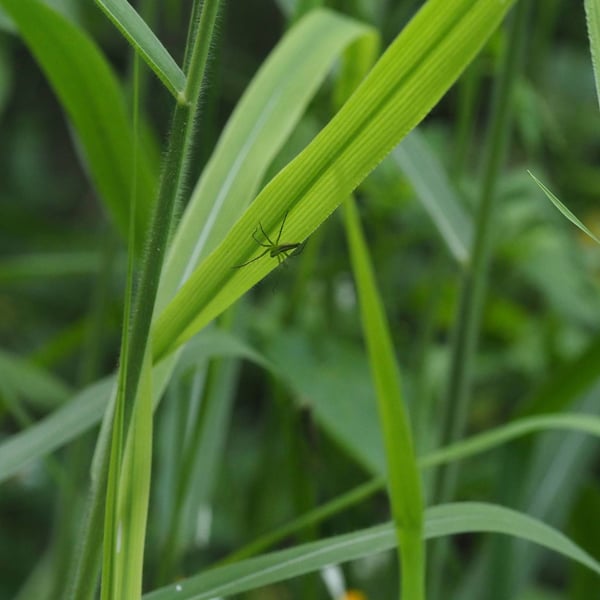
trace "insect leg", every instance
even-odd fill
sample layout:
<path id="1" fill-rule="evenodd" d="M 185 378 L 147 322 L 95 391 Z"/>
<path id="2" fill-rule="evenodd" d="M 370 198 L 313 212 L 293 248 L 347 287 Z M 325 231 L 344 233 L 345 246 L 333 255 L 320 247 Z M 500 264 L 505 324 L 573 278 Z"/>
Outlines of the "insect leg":
<path id="1" fill-rule="evenodd" d="M 252 235 L 253 238 L 257 245 L 270 249 L 272 246 L 263 242 L 260 241 L 256 236 L 257 230 L 255 230 Z"/>
<path id="2" fill-rule="evenodd" d="M 279 243 L 282 233 L 287 216 L 289 211 L 286 211 L 283 218 L 278 234 L 276 242 L 276 244 L 280 244 Z"/>
<path id="3" fill-rule="evenodd" d="M 259 223 L 259 227 L 265 238 L 269 243 L 271 245 L 268 247 L 272 247 L 276 245 L 277 244 L 273 244 L 272 240 L 270 239 L 268 235 L 264 230 L 261 223 Z"/>
<path id="4" fill-rule="evenodd" d="M 258 260 L 264 256 L 269 252 L 269 248 L 266 249 L 266 250 L 256 257 L 242 264 L 233 266 L 233 268 L 240 268 L 248 265 Z"/>

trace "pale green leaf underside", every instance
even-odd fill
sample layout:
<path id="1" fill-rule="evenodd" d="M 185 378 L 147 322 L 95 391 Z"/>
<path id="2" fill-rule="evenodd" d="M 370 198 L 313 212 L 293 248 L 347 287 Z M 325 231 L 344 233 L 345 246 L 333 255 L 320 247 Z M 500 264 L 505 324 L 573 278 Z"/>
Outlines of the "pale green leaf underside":
<path id="1" fill-rule="evenodd" d="M 106 15 L 120 31 L 169 90 L 176 97 L 184 91 L 186 80 L 184 73 L 160 41 L 155 35 L 142 18 L 126 0 L 95 0 Z"/>
<path id="2" fill-rule="evenodd" d="M 387 524 L 270 554 L 212 570 L 145 595 L 144 600 L 200 600 L 236 594 L 318 570 L 324 566 L 348 561 L 378 553 L 395 547 L 395 535 L 392 524 Z M 538 544 L 579 562 L 600 574 L 600 564 L 560 532 L 529 516 L 500 506 L 480 503 L 457 503 L 432 507 L 426 511 L 424 538 L 429 539 L 456 534 L 479 532 L 506 534 Z"/>
<path id="3" fill-rule="evenodd" d="M 591 232 L 552 192 L 539 180 L 529 171 L 527 171 L 548 198 L 565 217 L 598 244 L 600 244 L 600 239 Z"/>
<path id="4" fill-rule="evenodd" d="M 596 88 L 598 99 L 600 105 L 600 0 L 584 0 L 589 41 Z"/>
<path id="5" fill-rule="evenodd" d="M 430 0 L 413 19 L 381 58 L 356 92 L 309 146 L 265 187 L 240 220 L 236 223 L 220 246 L 198 267 L 170 305 L 161 313 L 154 330 L 154 358 L 161 358 L 188 339 L 277 266 L 278 261 L 267 256 L 241 269 L 233 268 L 257 256 L 259 251 L 251 235 L 260 222 L 270 236 L 276 237 L 284 215 L 289 214 L 281 242 L 302 242 L 318 227 L 402 138 L 424 117 L 461 73 L 499 23 L 513 2 L 492 0 Z"/>
<path id="6" fill-rule="evenodd" d="M 420 132 L 415 129 L 392 152 L 391 157 L 405 174 L 419 199 L 430 216 L 455 259 L 462 264 L 467 262 L 472 244 L 473 232 L 472 220 L 463 207 L 441 163 Z"/>

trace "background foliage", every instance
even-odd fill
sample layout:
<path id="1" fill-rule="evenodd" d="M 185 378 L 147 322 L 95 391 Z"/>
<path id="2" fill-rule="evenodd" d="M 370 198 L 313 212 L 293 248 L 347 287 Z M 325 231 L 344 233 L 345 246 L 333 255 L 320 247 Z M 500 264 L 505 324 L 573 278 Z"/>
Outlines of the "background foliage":
<path id="1" fill-rule="evenodd" d="M 126 180 L 133 168 L 133 136 L 129 125 L 132 91 L 132 49 L 94 3 L 52 0 L 46 4 L 94 41 L 114 71 L 90 80 L 86 98 L 71 107 L 54 92 L 39 65 L 64 60 L 48 51 L 34 59 L 4 14 L 0 13 L 0 598 L 65 598 L 89 488 L 89 470 L 110 380 L 118 364 L 126 273 L 127 198 L 102 184 L 108 172 Z M 276 540 L 279 549 L 373 527 L 391 517 L 381 475 L 386 471 L 375 393 L 343 222 L 336 211 L 309 239 L 305 249 L 273 272 L 184 348 L 155 415 L 144 591 L 202 572 L 262 535 L 365 483 L 360 502 L 348 502 L 325 519 L 309 518 L 308 525 Z M 600 225 L 597 207 L 600 122 L 583 7 L 553 0 L 533 5 L 524 54 L 509 99 L 508 147 L 496 184 L 491 236 L 491 275 L 483 305 L 481 332 L 472 364 L 468 436 L 502 427 L 516 418 L 533 418 L 546 413 L 598 413 L 598 358 L 600 358 L 599 249 L 560 216 L 526 172 L 531 169 L 594 232 Z M 458 81 L 422 124 L 376 168 L 355 193 L 400 372 L 417 455 L 428 457 L 438 446 L 462 273 L 468 264 L 481 186 L 483 150 L 489 143 L 492 95 L 510 37 L 508 27 L 499 28 Z M 298 124 L 273 125 L 249 155 L 257 161 L 236 183 L 252 199 L 329 121 L 345 96 L 339 85 L 341 63 L 335 59 L 350 40 L 363 39 L 361 78 L 377 49 L 387 49 L 422 2 L 340 1 L 231 2 L 222 6 L 211 49 L 188 178 L 190 192 L 202 172 L 200 192 L 217 188 L 221 180 L 206 177 L 216 144 L 248 84 L 285 33 L 311 8 L 324 5 L 352 19 L 326 64 L 317 64 L 325 81 L 312 83 L 315 97 L 297 100 Z M 566 420 L 532 422 L 535 433 L 483 453 L 477 449 L 462 463 L 454 500 L 489 501 L 530 515 L 566 534 L 593 557 L 600 557 L 597 441 L 592 436 L 564 431 Z M 469 534 L 454 537 L 442 550 L 442 563 L 430 562 L 428 584 L 434 581 L 456 598 L 589 599 L 600 588 L 599 576 L 577 562 L 508 536 Z M 341 570 L 330 569 L 272 584 L 268 577 L 244 599 L 340 597 L 333 580 L 343 574 L 346 586 L 371 598 L 394 598 L 398 584 L 393 537 L 383 530 L 375 555 L 368 551 L 371 538 L 352 539 L 355 560 Z M 169 90 L 148 71 L 142 70 L 138 185 L 138 252 L 148 223 L 176 86 Z M 176 61 L 181 65 L 191 2 L 146 0 L 135 5 Z M 516 534 L 531 527 L 531 536 L 570 556 L 564 543 L 513 512 L 482 513 L 480 529 Z M 238 252 L 255 251 L 251 236 L 256 220 L 277 231 L 277 217 L 259 208 L 239 226 L 236 225 Z M 469 531 L 458 526 L 460 507 L 447 514 L 429 508 L 426 535 Z M 276 262 L 266 257 L 234 276 L 259 281 Z M 426 505 L 437 504 L 435 470 L 422 470 Z M 225 571 L 224 580 L 261 572 L 273 559 Z M 240 213 L 216 224 L 210 250 L 225 236 Z M 302 242 L 301 225 L 291 219 L 281 235 L 286 242 Z M 159 302 L 165 306 L 175 283 L 162 280 Z M 105 140 L 95 129 L 106 119 L 116 135 Z M 148 597 L 172 598 L 172 586 Z M 571 421 L 573 430 L 583 430 L 585 419 Z M 195 585 L 211 589 L 210 575 Z M 269 548 L 268 541 L 245 554 Z"/>

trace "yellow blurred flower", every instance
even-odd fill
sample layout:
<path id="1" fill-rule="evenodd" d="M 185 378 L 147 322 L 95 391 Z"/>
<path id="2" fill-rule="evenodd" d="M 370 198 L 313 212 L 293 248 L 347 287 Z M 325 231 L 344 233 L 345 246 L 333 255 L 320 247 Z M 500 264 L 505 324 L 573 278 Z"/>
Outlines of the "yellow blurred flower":
<path id="1" fill-rule="evenodd" d="M 340 599 L 343 600 L 368 600 L 366 595 L 359 591 L 355 590 L 350 590 L 345 593 L 345 595 Z"/>

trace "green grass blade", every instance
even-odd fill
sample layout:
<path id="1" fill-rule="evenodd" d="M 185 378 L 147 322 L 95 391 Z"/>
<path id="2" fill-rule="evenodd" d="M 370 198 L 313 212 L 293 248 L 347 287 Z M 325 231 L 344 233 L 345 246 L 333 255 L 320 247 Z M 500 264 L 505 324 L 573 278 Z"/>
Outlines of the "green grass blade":
<path id="1" fill-rule="evenodd" d="M 101 9 L 119 30 L 162 82 L 176 98 L 185 89 L 186 79 L 184 73 L 157 37 L 129 2 L 125 0 L 95 0 Z"/>
<path id="2" fill-rule="evenodd" d="M 358 22 L 329 11 L 320 10 L 303 19 L 285 35 L 255 76 L 233 112 L 212 156 L 195 188 L 172 243 L 160 286 L 157 310 L 161 311 L 201 259 L 213 250 L 224 237 L 255 195 L 270 164 L 296 125 L 307 106 L 336 60 L 347 46 L 359 40 L 371 45 L 374 34 L 373 30 Z"/>
<path id="3" fill-rule="evenodd" d="M 584 5 L 585 9 L 588 34 L 590 44 L 590 48 L 597 95 L 600 105 L 600 0 L 584 0 Z"/>
<path id="4" fill-rule="evenodd" d="M 110 377 L 96 383 L 79 393 L 68 403 L 23 432 L 12 436 L 0 444 L 0 482 L 7 479 L 33 460 L 41 457 L 64 445 L 88 430 L 99 422 L 106 407 L 108 397 L 113 384 L 114 378 Z"/>
<path id="5" fill-rule="evenodd" d="M 500 446 L 506 442 L 537 431 L 546 431 L 554 429 L 568 430 L 600 437 L 600 418 L 589 414 L 560 414 L 556 415 L 546 415 L 524 418 L 481 434 L 476 435 L 428 454 L 419 460 L 419 467 L 428 468 L 464 459 Z"/>
<path id="6" fill-rule="evenodd" d="M 419 468 L 425 470 L 450 462 L 467 458 L 497 448 L 506 442 L 540 431 L 563 430 L 590 434 L 600 437 L 600 418 L 589 414 L 566 415 L 560 414 L 523 419 L 478 435 L 420 457 L 418 461 Z M 384 489 L 387 481 L 382 477 L 377 477 L 341 495 L 294 520 L 268 533 L 226 558 L 226 563 L 250 557 L 291 536 L 306 527 L 319 523 L 351 506 Z"/>
<path id="7" fill-rule="evenodd" d="M 402 598 L 418 600 L 425 597 L 425 550 L 422 539 L 423 517 L 423 505 L 420 476 L 415 457 L 409 418 L 401 389 L 400 378 L 388 323 L 377 288 L 358 214 L 353 198 L 348 198 L 345 207 L 345 222 L 354 277 L 358 293 L 363 333 L 367 343 L 370 366 L 377 393 L 379 419 L 385 446 L 389 492 L 400 551 L 402 579 Z"/>
<path id="8" fill-rule="evenodd" d="M 114 388 L 115 376 L 110 376 L 84 389 L 51 414 L 37 422 L 25 431 L 12 435 L 0 444 L 0 483 L 12 476 L 29 463 L 46 455 L 74 440 L 100 422 L 106 410 L 111 392 Z M 275 368 L 266 358 L 230 333 L 217 330 L 209 330 L 192 340 L 182 357 L 180 368 L 185 370 L 199 360 L 207 360 L 219 356 L 250 360 L 262 368 L 266 368 L 275 373 Z M 37 377 L 27 383 L 27 387 L 36 385 Z M 63 390 L 59 387 L 57 400 L 62 397 Z M 162 389 L 156 389 L 156 395 L 162 394 Z"/>
<path id="9" fill-rule="evenodd" d="M 36 0 L 0 0 L 0 4 L 17 24 L 22 37 L 52 86 L 75 129 L 92 179 L 113 219 L 125 238 L 128 230 L 130 192 L 133 163 L 133 133 L 119 85 L 107 62 L 91 38 L 58 13 Z M 138 188 L 143 201 L 138 208 L 136 222 L 138 244 L 137 251 L 141 249 L 154 195 L 155 175 L 147 157 L 143 153 L 140 157 Z"/>
<path id="10" fill-rule="evenodd" d="M 473 225 L 472 220 L 463 207 L 441 163 L 420 132 L 415 129 L 392 152 L 391 157 L 409 180 L 416 194 L 431 218 L 455 259 L 464 265 L 468 260 L 473 237 Z"/>
<path id="11" fill-rule="evenodd" d="M 539 180 L 529 171 L 528 173 L 548 198 L 561 213 L 571 222 L 598 244 L 600 244 L 600 239 L 591 232 L 552 192 Z"/>
<path id="12" fill-rule="evenodd" d="M 143 600 L 207 600 L 211 598 L 242 593 L 256 588 L 318 570 L 324 566 L 348 561 L 394 548 L 396 543 L 393 524 L 387 524 L 247 560 L 242 562 L 214 569 L 145 595 Z M 428 539 L 466 533 L 499 533 L 530 541 L 555 551 L 590 568 L 600 575 L 600 564 L 560 532 L 529 516 L 497 505 L 465 502 L 437 506 L 426 510 L 424 538 Z"/>
<path id="13" fill-rule="evenodd" d="M 278 265 L 276 261 L 267 257 L 240 269 L 233 268 L 259 255 L 252 234 L 260 222 L 267 233 L 276 237 L 284 215 L 288 214 L 284 242 L 302 242 L 318 227 L 402 138 L 423 118 L 460 74 L 499 23 L 512 3 L 493 0 L 429 0 L 392 44 L 354 94 L 330 123 L 307 148 L 266 186 L 221 244 L 197 269 L 156 323 L 154 357 L 160 358 L 188 339 Z"/>

